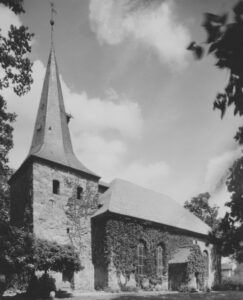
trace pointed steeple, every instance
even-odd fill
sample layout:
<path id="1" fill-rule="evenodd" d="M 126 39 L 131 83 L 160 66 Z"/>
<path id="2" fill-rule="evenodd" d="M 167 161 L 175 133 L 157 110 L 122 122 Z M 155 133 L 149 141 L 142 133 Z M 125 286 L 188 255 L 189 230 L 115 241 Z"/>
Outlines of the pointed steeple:
<path id="1" fill-rule="evenodd" d="M 47 65 L 45 77 L 40 101 L 33 136 L 32 142 L 28 156 L 33 156 L 66 166 L 71 168 L 92 175 L 99 177 L 87 168 L 78 160 L 73 151 L 68 124 L 68 117 L 65 110 L 61 86 L 58 69 L 53 42 L 53 37 L 52 37 L 50 53 Z M 53 18 L 51 20 L 52 32 L 54 23 Z"/>

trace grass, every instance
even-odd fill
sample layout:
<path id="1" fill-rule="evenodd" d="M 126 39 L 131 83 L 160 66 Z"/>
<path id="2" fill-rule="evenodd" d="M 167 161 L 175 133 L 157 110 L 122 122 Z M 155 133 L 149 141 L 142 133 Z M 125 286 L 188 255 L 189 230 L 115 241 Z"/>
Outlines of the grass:
<path id="1" fill-rule="evenodd" d="M 135 295 L 133 294 L 123 295 L 125 294 L 119 295 L 120 294 L 107 295 L 103 294 L 103 295 L 82 296 L 70 298 L 73 300 L 114 300 L 169 300 L 243 300 L 243 292 L 233 291 L 221 291 L 221 292 L 199 293 L 181 293 L 165 294 L 161 294 L 153 295 L 144 293 Z"/>
<path id="2" fill-rule="evenodd" d="M 173 293 L 167 294 L 163 293 L 159 294 L 143 293 L 133 294 L 135 293 L 111 294 L 102 293 L 86 294 L 82 295 L 73 297 L 68 296 L 67 298 L 61 297 L 64 300 L 243 300 L 243 292 L 237 291 L 220 291 L 222 292 L 198 293 Z M 29 298 L 19 295 L 17 296 L 6 296 L 1 299 L 5 300 L 34 300 Z M 61 298 L 55 298 L 56 300 Z"/>

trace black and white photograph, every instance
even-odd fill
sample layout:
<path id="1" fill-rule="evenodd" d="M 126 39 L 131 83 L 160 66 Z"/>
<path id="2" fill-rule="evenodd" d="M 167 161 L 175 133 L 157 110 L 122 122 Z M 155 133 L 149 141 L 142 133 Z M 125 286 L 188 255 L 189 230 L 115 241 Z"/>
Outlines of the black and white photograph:
<path id="1" fill-rule="evenodd" d="M 46 299 L 95 300 L 243 300 L 243 0 L 0 0 L 0 300 L 42 300 Z"/>

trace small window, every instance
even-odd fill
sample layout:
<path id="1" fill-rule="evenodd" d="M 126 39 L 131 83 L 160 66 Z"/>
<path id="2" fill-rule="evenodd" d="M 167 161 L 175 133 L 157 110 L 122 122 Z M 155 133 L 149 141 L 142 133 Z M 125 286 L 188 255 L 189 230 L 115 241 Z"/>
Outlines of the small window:
<path id="1" fill-rule="evenodd" d="M 77 187 L 77 199 L 81 200 L 83 189 L 81 187 Z"/>
<path id="2" fill-rule="evenodd" d="M 145 259 L 146 259 L 145 254 L 145 247 L 144 243 L 140 242 L 137 247 L 137 259 L 138 257 L 137 271 L 138 275 L 144 275 Z"/>
<path id="3" fill-rule="evenodd" d="M 53 180 L 53 194 L 59 194 L 60 192 L 60 182 L 57 180 Z"/>

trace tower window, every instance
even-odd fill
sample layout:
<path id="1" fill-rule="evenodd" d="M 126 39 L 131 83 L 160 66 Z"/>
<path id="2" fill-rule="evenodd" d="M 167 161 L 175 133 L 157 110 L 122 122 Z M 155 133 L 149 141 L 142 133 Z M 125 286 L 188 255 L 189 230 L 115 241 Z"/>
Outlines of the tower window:
<path id="1" fill-rule="evenodd" d="M 53 180 L 53 194 L 60 194 L 60 182 L 57 180 Z"/>
<path id="2" fill-rule="evenodd" d="M 83 189 L 81 187 L 77 187 L 77 199 L 81 200 Z"/>

